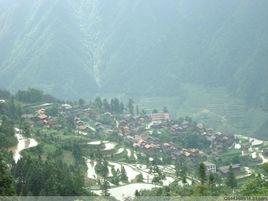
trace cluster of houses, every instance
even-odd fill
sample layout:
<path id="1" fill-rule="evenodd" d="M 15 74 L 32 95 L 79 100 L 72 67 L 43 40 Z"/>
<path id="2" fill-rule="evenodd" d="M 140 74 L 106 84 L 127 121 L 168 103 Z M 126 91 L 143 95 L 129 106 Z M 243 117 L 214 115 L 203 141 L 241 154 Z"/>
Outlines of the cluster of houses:
<path id="1" fill-rule="evenodd" d="M 23 114 L 21 117 L 28 122 L 31 126 L 31 127 L 35 127 L 37 124 L 47 126 L 49 125 L 49 117 L 46 113 L 46 109 L 45 108 L 42 108 L 38 109 L 35 113 L 31 114 Z"/>
<path id="2" fill-rule="evenodd" d="M 87 122 L 82 121 L 79 117 L 75 117 L 74 120 L 74 122 L 76 130 L 78 130 L 81 134 L 85 134 L 85 135 L 89 133 L 95 133 L 96 131 L 96 129 L 86 123 Z"/>
<path id="3" fill-rule="evenodd" d="M 235 143 L 234 148 L 241 151 L 242 156 L 250 156 L 253 160 L 254 161 L 258 163 L 263 161 L 267 161 L 268 154 L 268 150 L 263 146 L 264 144 L 265 143 L 261 140 L 244 136 L 238 135 L 236 135 L 235 138 Z"/>
<path id="4" fill-rule="evenodd" d="M 202 151 L 198 149 L 190 148 L 192 149 L 182 149 L 181 154 L 187 157 L 194 157 L 205 156 L 205 153 Z"/>
<path id="5" fill-rule="evenodd" d="M 49 124 L 48 123 L 48 115 L 46 115 L 46 109 L 42 108 L 38 110 L 37 113 L 37 118 L 45 125 Z"/>
<path id="6" fill-rule="evenodd" d="M 86 130 L 87 128 L 84 123 L 80 119 L 76 119 L 81 115 L 88 115 L 90 113 L 88 109 L 79 109 L 75 108 L 71 105 L 66 103 L 59 105 L 55 106 L 59 108 L 57 108 L 58 115 L 52 116 L 48 114 L 49 107 L 50 108 L 54 105 L 50 103 L 46 103 L 39 106 L 35 106 L 36 110 L 32 113 L 28 114 L 23 114 L 21 117 L 27 121 L 28 122 L 29 122 L 32 127 L 37 126 L 35 125 L 42 126 L 48 128 L 61 128 L 62 126 L 59 120 L 59 115 L 63 118 L 67 117 L 70 113 L 77 118 L 74 118 L 74 122 L 76 127 L 81 130 Z"/>
<path id="7" fill-rule="evenodd" d="M 228 175 L 230 171 L 230 167 L 231 169 L 234 173 L 236 176 L 240 174 L 241 172 L 241 168 L 240 164 L 233 164 L 229 166 L 222 166 L 218 168 L 217 168 L 216 164 L 206 161 L 204 162 L 203 162 L 205 166 L 206 173 L 207 175 L 211 174 L 215 174 L 217 173 L 225 177 L 228 176 Z"/>
<path id="8" fill-rule="evenodd" d="M 186 157 L 195 160 L 200 157 L 201 159 L 205 156 L 204 152 L 198 149 L 190 149 L 192 148 L 187 149 L 176 147 L 173 142 L 161 142 L 161 140 L 151 134 L 154 132 L 159 132 L 161 136 L 161 129 L 169 129 L 175 135 L 191 127 L 190 123 L 187 121 L 182 122 L 181 124 L 175 123 L 170 120 L 170 115 L 167 113 L 156 113 L 149 116 L 135 117 L 127 115 L 119 122 L 118 130 L 120 135 L 124 138 L 124 141 L 136 148 L 142 149 L 146 151 L 163 151 L 170 154 L 174 160 L 182 157 Z"/>
<path id="9" fill-rule="evenodd" d="M 160 150 L 171 155 L 174 160 L 184 157 L 194 160 L 201 159 L 202 161 L 207 158 L 206 155 L 209 154 L 215 155 L 220 154 L 233 145 L 235 141 L 235 137 L 231 135 L 227 135 L 219 132 L 216 132 L 212 129 L 206 129 L 204 125 L 200 123 L 196 124 L 186 119 L 180 122 L 171 120 L 169 113 L 157 113 L 149 115 L 137 116 L 126 114 L 122 115 L 116 119 L 111 113 L 97 114 L 90 108 L 84 108 L 74 107 L 68 104 L 63 104 L 58 107 L 60 115 L 66 116 L 72 114 L 75 130 L 84 134 L 91 133 L 96 133 L 96 130 L 101 129 L 105 133 L 117 133 L 124 139 L 124 143 L 131 145 L 136 148 L 146 151 L 152 151 L 155 153 Z M 163 142 L 151 133 L 157 132 L 161 135 L 162 129 L 169 130 L 173 136 L 180 137 L 180 134 L 188 129 L 191 131 L 195 131 L 206 138 L 211 143 L 207 150 L 202 150 L 191 148 L 185 148 L 176 146 L 173 142 Z M 45 106 L 36 110 L 34 114 L 25 114 L 21 116 L 28 120 L 33 127 L 37 123 L 49 128 L 61 128 L 61 125 L 56 117 L 52 117 L 48 115 L 47 110 Z M 229 170 L 229 166 L 217 168 L 215 164 L 207 162 L 205 164 L 207 173 L 214 173 L 218 172 L 223 175 L 227 174 Z M 108 125 L 99 122 L 100 115 L 104 115 L 113 121 L 113 125 Z M 231 167 L 237 172 L 240 172 L 240 164 L 236 164 Z M 91 120 L 91 126 L 85 119 Z M 268 149 L 262 153 L 268 155 Z"/>
<path id="10" fill-rule="evenodd" d="M 235 138 L 233 135 L 229 135 L 219 132 L 214 132 L 214 130 L 210 128 L 208 129 L 202 133 L 203 137 L 204 135 L 209 142 L 210 140 L 210 148 L 211 154 L 216 155 L 223 153 L 226 149 L 227 148 L 231 147 L 234 143 L 235 142 Z"/>
<path id="11" fill-rule="evenodd" d="M 195 130 L 201 135 L 205 136 L 208 141 L 210 141 L 211 146 L 209 150 L 211 150 L 216 155 L 224 151 L 228 147 L 232 145 L 234 141 L 234 138 L 223 133 L 215 132 L 211 129 L 206 130 L 204 124 L 195 124 L 187 120 L 185 120 L 179 123 L 178 122 L 174 122 L 170 119 L 170 115 L 167 113 L 155 113 L 145 117 L 134 117 L 130 115 L 126 115 L 119 123 L 118 130 L 119 134 L 123 137 L 128 144 L 132 144 L 133 147 L 142 149 L 147 150 L 162 150 L 171 154 L 174 159 L 177 159 L 181 157 L 186 157 L 192 159 L 200 158 L 204 158 L 206 154 L 202 150 L 196 149 L 187 149 L 176 147 L 173 142 L 162 143 L 157 137 L 151 135 L 155 131 L 161 135 L 161 129 L 170 130 L 173 136 L 179 137 L 181 132 L 182 133 L 188 129 L 191 130 Z"/>
<path id="12" fill-rule="evenodd" d="M 47 111 L 48 111 L 48 108 L 53 104 L 49 103 L 47 103 L 39 106 L 35 112 L 28 114 L 23 114 L 21 117 L 31 125 L 31 127 L 40 126 L 42 126 L 46 128 L 53 128 L 57 129 L 62 128 L 62 126 L 59 122 L 58 118 L 56 117 L 50 116 Z"/>

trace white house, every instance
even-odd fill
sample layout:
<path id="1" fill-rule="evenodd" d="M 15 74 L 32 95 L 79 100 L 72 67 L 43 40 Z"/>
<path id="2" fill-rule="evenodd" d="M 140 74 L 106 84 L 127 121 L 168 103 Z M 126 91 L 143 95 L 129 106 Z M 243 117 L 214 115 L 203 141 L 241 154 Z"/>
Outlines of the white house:
<path id="1" fill-rule="evenodd" d="M 216 165 L 213 163 L 207 161 L 205 162 L 204 163 L 206 169 L 206 173 L 207 175 L 211 173 L 213 174 L 216 173 Z"/>

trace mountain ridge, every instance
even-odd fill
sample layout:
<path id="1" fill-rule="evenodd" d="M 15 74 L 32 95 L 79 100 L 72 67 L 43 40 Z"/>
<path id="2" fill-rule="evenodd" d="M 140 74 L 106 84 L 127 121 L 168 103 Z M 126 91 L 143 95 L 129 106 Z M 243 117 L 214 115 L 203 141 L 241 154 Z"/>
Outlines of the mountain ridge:
<path id="1" fill-rule="evenodd" d="M 231 1 L 216 1 L 206 0 L 199 2 L 182 0 L 132 1 L 119 0 L 115 2 L 110 0 L 105 2 L 80 0 L 76 1 L 67 0 L 47 1 L 42 0 L 22 2 L 17 0 L 0 0 L 0 87 L 13 91 L 30 87 L 41 89 L 60 98 L 71 99 L 78 97 L 90 98 L 100 94 L 123 94 L 134 97 L 143 96 L 184 96 L 184 91 L 191 93 L 191 88 L 184 89 L 183 85 L 199 85 L 207 90 L 225 87 L 228 95 L 245 100 L 250 108 L 258 107 L 267 110 L 268 106 L 267 60 L 268 34 L 267 14 L 268 2 L 264 0 L 255 2 L 247 0 Z"/>

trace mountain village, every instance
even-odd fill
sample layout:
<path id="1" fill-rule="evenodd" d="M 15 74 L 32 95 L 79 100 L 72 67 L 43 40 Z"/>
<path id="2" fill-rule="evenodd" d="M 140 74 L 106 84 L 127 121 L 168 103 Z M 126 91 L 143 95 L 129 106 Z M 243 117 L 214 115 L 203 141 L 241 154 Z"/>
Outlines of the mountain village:
<path id="1" fill-rule="evenodd" d="M 69 132 L 73 133 L 69 139 L 79 139 L 79 145 L 83 147 L 81 151 L 87 167 L 85 174 L 88 188 L 100 196 L 105 190 L 120 200 L 127 196 L 133 197 L 136 191 L 143 189 L 150 189 L 161 186 L 167 186 L 176 181 L 180 185 L 189 185 L 200 182 L 197 176 L 197 170 L 201 162 L 205 165 L 207 175 L 212 174 L 217 175 L 219 182 L 223 182 L 232 167 L 237 179 L 244 179 L 253 175 L 257 166 L 268 162 L 268 142 L 245 136 L 222 133 L 206 127 L 203 123 L 198 123 L 189 118 L 173 119 L 167 111 L 146 114 L 144 111 L 136 114 L 127 110 L 118 114 L 82 104 L 66 103 L 44 103 L 40 105 L 26 105 L 28 113 L 20 115 L 29 125 L 34 134 L 28 139 L 33 144 L 25 143 L 26 139 L 20 129 L 16 129 L 19 150 L 12 149 L 15 161 L 23 157 L 24 149 L 31 150 L 30 147 L 37 147 L 49 138 L 51 144 L 58 143 L 64 139 L 66 125 L 70 126 Z M 103 162 L 104 158 L 108 170 L 106 178 L 98 172 L 96 167 Z M 115 175 L 120 175 L 124 172 L 126 180 L 114 181 Z M 87 150 L 96 150 L 100 156 L 96 158 L 96 152 L 87 154 Z M 187 165 L 187 170 L 184 174 L 184 179 L 181 172 Z M 102 188 L 102 183 L 108 181 L 106 188 Z M 121 190 L 127 188 L 127 195 Z M 196 144 L 194 139 L 199 140 Z"/>

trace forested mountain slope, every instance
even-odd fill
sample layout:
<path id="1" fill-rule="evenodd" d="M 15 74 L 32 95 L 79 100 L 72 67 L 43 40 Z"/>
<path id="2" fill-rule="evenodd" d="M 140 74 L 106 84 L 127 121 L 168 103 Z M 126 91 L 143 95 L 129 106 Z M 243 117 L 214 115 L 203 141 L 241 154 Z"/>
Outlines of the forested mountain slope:
<path id="1" fill-rule="evenodd" d="M 105 1 L 91 0 L 31 0 L 27 1 L 13 0 L 0 0 L 0 87 L 15 91 L 21 88 L 33 87 L 42 89 L 59 97 L 70 98 L 94 95 L 98 93 L 141 95 L 148 96 L 184 96 L 180 89 L 183 84 L 197 85 L 206 88 L 224 87 L 228 94 L 242 99 L 252 107 L 260 107 L 267 110 L 268 85 L 267 81 L 268 73 L 268 31 L 267 14 L 268 2 L 264 0 L 253 1 L 249 0 L 229 0 L 221 1 L 205 0 L 197 2 L 193 0 L 120 0 L 116 1 L 110 0 Z"/>
<path id="2" fill-rule="evenodd" d="M 183 82 L 195 82 L 203 84 L 230 86 L 244 95 L 253 96 L 259 92 L 265 92 L 267 69 L 267 45 L 268 16 L 267 12 L 268 2 L 264 0 L 256 1 L 215 1 L 207 0 L 199 2 L 185 0 L 177 1 L 173 0 L 125 1 L 65 1 L 61 0 L 55 1 L 23 1 L 13 0 L 9 1 L 1 0 L 0 5 L 1 13 L 0 24 L 1 64 L 1 85 L 13 89 L 31 86 L 38 86 L 52 92 L 76 94 L 88 89 L 88 93 L 99 91 L 144 93 L 144 87 L 154 85 L 148 92 L 161 94 L 166 86 L 171 86 L 171 92 Z M 125 82 L 124 86 L 119 84 Z"/>

